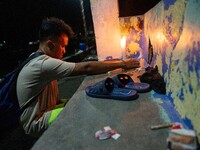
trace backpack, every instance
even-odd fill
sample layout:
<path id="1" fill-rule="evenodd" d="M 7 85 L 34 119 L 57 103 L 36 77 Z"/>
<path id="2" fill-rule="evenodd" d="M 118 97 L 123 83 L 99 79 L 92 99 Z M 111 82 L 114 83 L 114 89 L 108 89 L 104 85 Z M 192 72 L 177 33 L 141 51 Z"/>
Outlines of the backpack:
<path id="1" fill-rule="evenodd" d="M 17 97 L 16 88 L 16 84 L 18 76 L 19 73 L 26 63 L 27 63 L 32 59 L 40 55 L 45 54 L 41 52 L 36 52 L 31 55 L 24 61 L 15 69 L 11 72 L 6 75 L 1 81 L 0 79 L 0 128 L 9 129 L 13 129 L 19 125 L 19 122 L 20 116 L 25 108 L 27 108 L 31 102 L 29 102 L 21 108 L 20 108 Z"/>

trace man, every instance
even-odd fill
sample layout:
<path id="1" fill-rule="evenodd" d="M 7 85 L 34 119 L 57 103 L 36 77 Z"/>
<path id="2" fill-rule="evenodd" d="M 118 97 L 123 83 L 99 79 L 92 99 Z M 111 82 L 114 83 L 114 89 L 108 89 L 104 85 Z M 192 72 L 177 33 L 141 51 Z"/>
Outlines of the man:
<path id="1" fill-rule="evenodd" d="M 17 84 L 17 94 L 20 106 L 26 103 L 32 99 L 35 99 L 28 108 L 25 109 L 20 118 L 21 123 L 25 131 L 25 133 L 34 136 L 40 136 L 48 127 L 58 115 L 64 107 L 59 99 L 58 90 L 57 80 L 64 77 L 71 76 L 87 74 L 93 74 L 104 73 L 113 69 L 122 68 L 126 69 L 135 68 L 139 67 L 139 62 L 134 59 L 128 59 L 123 61 L 109 62 L 91 61 L 87 62 L 73 63 L 66 62 L 61 60 L 66 51 L 65 48 L 68 44 L 69 37 L 73 36 L 73 32 L 71 28 L 62 20 L 55 18 L 44 19 L 39 32 L 39 40 L 40 42 L 38 51 L 45 53 L 31 60 L 28 64 L 24 66 L 20 73 L 18 77 Z"/>

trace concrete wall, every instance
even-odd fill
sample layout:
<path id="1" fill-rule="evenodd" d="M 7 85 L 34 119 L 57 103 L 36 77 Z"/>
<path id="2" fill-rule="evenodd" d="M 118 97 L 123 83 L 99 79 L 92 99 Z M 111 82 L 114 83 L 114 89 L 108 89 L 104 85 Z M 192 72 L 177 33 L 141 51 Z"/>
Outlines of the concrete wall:
<path id="1" fill-rule="evenodd" d="M 119 58 L 123 57 L 121 55 L 120 40 L 121 38 L 119 24 L 118 15 L 119 17 L 118 9 L 118 5 L 117 0 L 90 0 L 91 5 L 91 9 L 93 18 L 94 27 L 96 42 L 97 50 L 98 60 L 104 60 L 108 58 Z"/>
<path id="2" fill-rule="evenodd" d="M 163 76 L 166 82 L 167 91 L 167 95 L 171 100 L 175 108 L 179 113 L 186 124 L 191 128 L 193 128 L 200 132 L 200 15 L 200 0 L 163 0 L 157 5 L 152 9 L 144 15 L 144 33 L 146 39 L 150 37 L 152 44 L 154 48 L 154 52 L 153 65 L 158 65 L 159 69 Z"/>
<path id="3" fill-rule="evenodd" d="M 163 0 L 142 16 L 133 16 L 123 18 L 119 18 L 121 34 L 125 34 L 127 38 L 126 53 L 128 57 L 135 57 L 139 58 L 143 57 L 147 62 L 149 38 L 150 39 L 154 50 L 154 56 L 151 65 L 152 66 L 158 65 L 159 71 L 165 79 L 167 91 L 167 97 L 171 102 L 174 108 L 180 115 L 185 124 L 190 128 L 200 132 L 200 8 L 200 0 Z M 97 4 L 99 5 L 99 1 L 91 0 L 93 1 L 92 5 Z M 114 6 L 116 2 L 114 0 L 108 2 L 113 4 Z M 154 94 L 153 97 L 155 98 L 160 96 Z M 112 20 L 112 17 L 106 21 Z M 102 8 L 105 6 L 100 6 L 98 7 Z M 117 17 L 116 13 L 113 17 Z M 100 16 L 105 14 L 99 14 Z M 93 17 L 98 17 L 98 15 Z"/>
<path id="4" fill-rule="evenodd" d="M 159 3 L 153 8 L 142 16 L 134 16 L 130 17 L 120 18 L 121 31 L 126 33 L 127 37 L 127 53 L 130 57 L 134 57 L 134 55 L 138 50 L 141 56 L 147 61 L 148 51 L 148 42 L 150 38 L 154 50 L 154 54 L 153 61 L 151 65 L 152 66 L 158 65 L 159 71 L 165 79 L 167 91 L 167 95 L 173 104 L 175 109 L 179 112 L 184 122 L 189 128 L 193 128 L 199 132 L 200 132 L 200 16 L 199 18 L 200 12 L 200 1 L 196 0 L 164 0 Z M 144 22 L 142 29 L 142 31 L 137 29 L 138 20 L 143 20 Z"/>

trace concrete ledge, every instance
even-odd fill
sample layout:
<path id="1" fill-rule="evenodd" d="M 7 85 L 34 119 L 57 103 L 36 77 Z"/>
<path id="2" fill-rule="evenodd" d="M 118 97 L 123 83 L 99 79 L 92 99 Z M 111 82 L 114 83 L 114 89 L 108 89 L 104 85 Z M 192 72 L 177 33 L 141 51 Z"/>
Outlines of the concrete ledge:
<path id="1" fill-rule="evenodd" d="M 151 130 L 152 125 L 164 124 L 171 120 L 167 120 L 169 117 L 167 113 L 161 109 L 159 104 L 166 100 L 161 98 L 155 102 L 154 95 L 155 93 L 152 91 L 147 93 L 143 93 L 139 94 L 139 98 L 133 101 L 121 101 L 109 99 L 93 98 L 86 95 L 85 90 L 86 87 L 106 78 L 109 75 L 105 74 L 96 75 L 88 76 L 84 79 L 82 83 L 76 92 L 72 97 L 69 102 L 53 124 L 49 128 L 41 137 L 32 148 L 33 150 L 42 149 L 44 150 L 55 149 L 94 150 L 123 150 L 131 150 L 135 149 L 144 150 L 166 149 L 166 140 L 168 136 L 168 129 L 155 130 Z M 117 141 L 111 139 L 104 141 L 100 141 L 95 138 L 95 132 L 103 128 L 105 126 L 109 126 L 117 131 L 121 136 Z M 138 72 L 133 72 L 132 75 L 137 81 Z"/>

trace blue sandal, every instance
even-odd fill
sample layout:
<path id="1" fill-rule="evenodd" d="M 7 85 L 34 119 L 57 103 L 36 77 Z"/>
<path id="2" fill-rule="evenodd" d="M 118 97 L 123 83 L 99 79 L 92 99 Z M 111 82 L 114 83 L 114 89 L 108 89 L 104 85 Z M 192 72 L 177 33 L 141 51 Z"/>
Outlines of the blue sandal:
<path id="1" fill-rule="evenodd" d="M 139 97 L 138 96 L 137 91 L 133 90 L 134 89 L 122 88 L 118 87 L 115 85 L 114 85 L 115 83 L 112 78 L 109 78 L 109 77 L 97 83 L 92 86 L 88 86 L 85 90 L 86 94 L 89 96 L 99 98 L 104 98 L 120 100 L 124 100 L 126 101 L 130 100 L 134 100 Z"/>
<path id="2" fill-rule="evenodd" d="M 112 78 L 115 83 L 114 85 L 116 85 L 120 88 L 124 88 L 136 90 L 138 93 L 142 93 L 149 92 L 151 90 L 150 85 L 150 84 L 142 82 L 138 83 L 135 83 L 129 75 L 125 74 L 119 74 L 113 77 Z"/>

